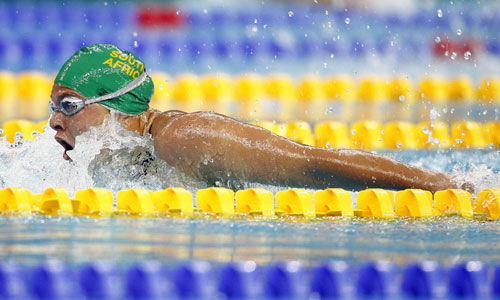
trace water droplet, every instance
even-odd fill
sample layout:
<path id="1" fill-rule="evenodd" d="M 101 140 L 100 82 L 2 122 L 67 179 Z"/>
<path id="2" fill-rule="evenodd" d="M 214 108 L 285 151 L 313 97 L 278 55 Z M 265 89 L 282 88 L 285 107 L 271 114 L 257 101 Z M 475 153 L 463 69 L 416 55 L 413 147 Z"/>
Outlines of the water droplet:
<path id="1" fill-rule="evenodd" d="M 399 101 L 403 102 L 404 100 L 405 102 L 405 96 L 404 95 L 400 95 L 399 97 Z"/>
<path id="2" fill-rule="evenodd" d="M 462 33 L 462 30 L 461 29 L 457 29 L 457 31 L 456 32 L 459 37 Z"/>
<path id="3" fill-rule="evenodd" d="M 453 60 L 455 60 L 455 59 L 457 55 L 455 52 L 452 52 L 452 55 L 449 57 Z"/>
<path id="4" fill-rule="evenodd" d="M 177 10 L 176 13 L 176 15 L 180 15 L 180 10 Z"/>
<path id="5" fill-rule="evenodd" d="M 288 14 L 289 17 L 291 17 L 295 14 L 294 13 L 293 11 L 289 11 Z"/>
<path id="6" fill-rule="evenodd" d="M 334 53 L 330 54 L 330 58 L 333 59 L 334 58 L 334 54 L 332 54 Z"/>
<path id="7" fill-rule="evenodd" d="M 328 10 L 325 10 L 325 15 L 329 15 L 329 14 Z"/>
<path id="8" fill-rule="evenodd" d="M 428 134 L 429 132 L 429 128 L 426 126 L 425 125 L 422 129 L 422 131 L 424 134 Z"/>
<path id="9" fill-rule="evenodd" d="M 327 147 L 325 148 L 330 148 L 331 147 L 331 143 L 329 142 L 327 142 L 325 146 Z"/>
<path id="10" fill-rule="evenodd" d="M 138 33 L 137 32 L 133 32 L 133 36 L 136 37 L 138 36 Z"/>
<path id="11" fill-rule="evenodd" d="M 203 9 L 203 13 L 206 14 L 208 13 L 207 9 Z"/>
<path id="12" fill-rule="evenodd" d="M 399 143 L 396 143 L 397 148 L 401 148 L 402 147 L 402 143 L 401 142 L 397 142 Z"/>
<path id="13" fill-rule="evenodd" d="M 346 24 L 350 24 L 350 18 L 345 18 L 345 22 Z"/>
<path id="14" fill-rule="evenodd" d="M 107 0 L 105 3 L 104 1 L 104 6 L 107 6 L 108 4 Z"/>
<path id="15" fill-rule="evenodd" d="M 367 25 L 366 28 L 368 30 L 372 29 L 371 28 L 370 25 Z"/>
<path id="16" fill-rule="evenodd" d="M 323 65 L 325 69 L 326 68 L 328 67 L 328 63 L 325 62 Z"/>
<path id="17" fill-rule="evenodd" d="M 134 48 L 138 48 L 138 46 L 139 46 L 137 41 L 134 41 L 133 46 L 134 44 Z"/>
<path id="18" fill-rule="evenodd" d="M 437 15 L 440 19 L 441 17 L 442 19 L 443 13 L 441 9 L 438 9 L 437 11 Z"/>
<path id="19" fill-rule="evenodd" d="M 354 128 L 352 131 L 352 135 L 355 135 L 357 132 Z"/>
<path id="20" fill-rule="evenodd" d="M 439 36 L 438 35 L 435 39 L 435 42 L 438 43 L 441 41 Z"/>
<path id="21" fill-rule="evenodd" d="M 466 51 L 464 54 L 464 58 L 465 60 L 469 60 L 471 57 L 471 52 L 470 51 Z"/>
<path id="22" fill-rule="evenodd" d="M 446 55 L 444 56 L 446 56 L 450 55 L 449 54 L 448 50 L 447 52 L 446 50 L 444 54 Z"/>

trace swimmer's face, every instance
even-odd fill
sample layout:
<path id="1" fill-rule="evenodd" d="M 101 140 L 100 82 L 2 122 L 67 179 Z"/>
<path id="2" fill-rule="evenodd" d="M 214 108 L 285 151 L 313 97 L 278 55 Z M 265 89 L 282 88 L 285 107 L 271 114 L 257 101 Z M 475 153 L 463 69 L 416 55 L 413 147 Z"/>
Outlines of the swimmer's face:
<path id="1" fill-rule="evenodd" d="M 71 116 L 67 116 L 59 111 L 55 111 L 51 117 L 49 123 L 51 128 L 57 131 L 55 137 L 56 141 L 62 145 L 65 149 L 64 158 L 68 160 L 70 159 L 66 152 L 73 149 L 75 146 L 75 138 L 79 135 L 89 130 L 91 127 L 101 125 L 105 119 L 110 114 L 109 110 L 99 104 L 95 103 L 87 106 L 79 112 Z M 51 94 L 51 98 L 55 105 L 59 106 L 62 99 L 69 96 L 86 99 L 86 97 L 75 91 L 67 87 L 58 84 L 54 84 Z"/>

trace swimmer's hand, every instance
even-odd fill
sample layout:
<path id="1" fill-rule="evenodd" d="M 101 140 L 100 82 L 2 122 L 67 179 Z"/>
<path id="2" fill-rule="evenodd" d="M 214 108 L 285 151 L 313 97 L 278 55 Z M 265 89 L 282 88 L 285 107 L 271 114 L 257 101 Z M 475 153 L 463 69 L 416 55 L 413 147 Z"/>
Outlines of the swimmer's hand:
<path id="1" fill-rule="evenodd" d="M 460 189 L 462 189 L 469 192 L 469 193 L 474 194 L 476 193 L 476 189 L 475 185 L 470 182 L 466 182 L 460 185 Z"/>
<path id="2" fill-rule="evenodd" d="M 450 176 L 453 187 L 447 187 L 450 188 L 455 188 L 464 190 L 472 194 L 475 194 L 477 189 L 475 185 L 471 182 L 464 179 L 463 176 L 458 176 L 454 175 L 456 176 Z"/>

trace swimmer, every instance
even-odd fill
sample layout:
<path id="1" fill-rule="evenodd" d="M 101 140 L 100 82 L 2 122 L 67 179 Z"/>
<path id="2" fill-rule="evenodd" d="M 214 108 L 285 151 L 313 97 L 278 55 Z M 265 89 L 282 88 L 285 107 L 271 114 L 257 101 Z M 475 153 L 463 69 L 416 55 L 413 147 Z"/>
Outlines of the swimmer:
<path id="1" fill-rule="evenodd" d="M 75 148 L 75 138 L 92 127 L 100 125 L 115 111 L 118 119 L 125 129 L 144 135 L 151 135 L 154 142 L 155 155 L 177 169 L 210 185 L 230 179 L 292 187 L 319 188 L 340 187 L 350 189 L 363 189 L 369 187 L 378 187 L 394 189 L 417 188 L 432 191 L 458 187 L 450 175 L 405 164 L 383 156 L 364 151 L 351 149 L 329 149 L 307 146 L 277 135 L 265 129 L 241 122 L 233 118 L 211 112 L 199 112 L 187 113 L 175 110 L 160 112 L 148 107 L 154 91 L 153 82 L 147 74 L 144 63 L 132 53 L 124 51 L 113 45 L 94 44 L 82 47 L 62 67 L 56 77 L 51 94 L 50 108 L 51 112 L 50 125 L 56 132 L 55 140 L 65 148 L 63 156 L 66 160 L 71 160 L 67 152 Z"/>

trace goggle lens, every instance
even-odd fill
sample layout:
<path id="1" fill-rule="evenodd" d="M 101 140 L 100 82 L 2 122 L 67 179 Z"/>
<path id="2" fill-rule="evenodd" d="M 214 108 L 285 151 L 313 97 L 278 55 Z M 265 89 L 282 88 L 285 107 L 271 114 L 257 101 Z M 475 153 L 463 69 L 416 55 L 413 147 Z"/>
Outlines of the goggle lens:
<path id="1" fill-rule="evenodd" d="M 71 115 L 75 114 L 80 111 L 83 107 L 83 101 L 80 99 L 76 100 L 70 99 L 63 99 L 60 104 L 63 113 L 67 115 Z"/>
<path id="2" fill-rule="evenodd" d="M 71 116 L 77 113 L 82 110 L 85 106 L 84 100 L 74 97 L 68 97 L 68 98 L 61 99 L 59 107 L 58 105 L 57 107 L 53 101 L 49 101 L 49 107 L 51 114 L 55 112 L 56 111 L 60 111 L 64 114 L 68 116 Z"/>

